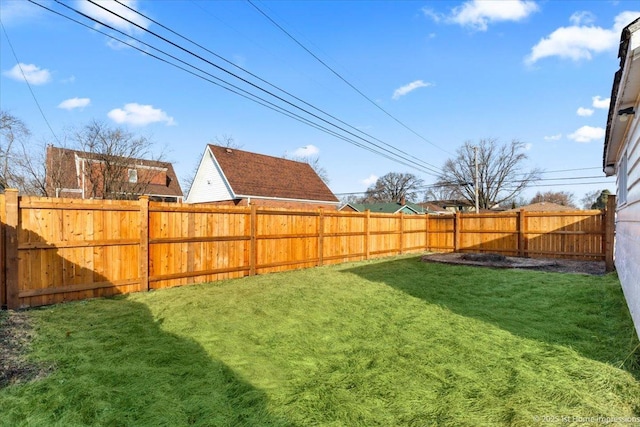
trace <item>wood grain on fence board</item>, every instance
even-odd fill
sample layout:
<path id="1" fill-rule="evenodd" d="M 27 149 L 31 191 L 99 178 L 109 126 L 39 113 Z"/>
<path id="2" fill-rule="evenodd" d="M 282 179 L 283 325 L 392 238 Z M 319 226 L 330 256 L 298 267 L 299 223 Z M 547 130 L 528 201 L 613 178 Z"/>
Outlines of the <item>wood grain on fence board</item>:
<path id="1" fill-rule="evenodd" d="M 494 252 L 531 257 L 559 257 L 588 260 L 604 260 L 613 244 L 612 220 L 606 221 L 602 211 L 582 211 L 554 213 L 520 212 L 479 214 L 419 215 L 360 213 L 319 210 L 311 211 L 250 207 L 225 207 L 141 201 L 108 201 L 19 197 L 10 191 L 0 197 L 0 217 L 2 221 L 0 263 L 4 264 L 1 286 L 2 303 L 14 308 L 140 291 L 353 261 L 400 254 L 428 251 Z"/>

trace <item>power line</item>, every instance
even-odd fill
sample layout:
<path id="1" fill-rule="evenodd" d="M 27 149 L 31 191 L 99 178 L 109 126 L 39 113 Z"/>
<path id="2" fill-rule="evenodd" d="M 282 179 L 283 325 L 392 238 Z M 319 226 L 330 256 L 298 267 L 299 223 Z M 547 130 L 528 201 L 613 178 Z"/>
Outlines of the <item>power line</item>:
<path id="1" fill-rule="evenodd" d="M 436 173 L 441 173 L 438 167 L 422 160 L 410 154 L 355 127 L 349 124 L 329 113 L 313 105 L 294 95 L 288 91 L 264 79 L 244 68 L 236 64 L 187 37 L 186 37 L 167 27 L 161 23 L 121 2 L 120 0 L 115 0 L 115 2 L 153 23 L 186 41 L 200 48 L 228 64 L 246 73 L 252 77 L 291 97 L 297 101 L 302 103 L 352 129 L 405 155 L 425 165 L 428 169 L 432 169 Z"/>
<path id="2" fill-rule="evenodd" d="M 76 23 L 106 36 L 137 50 L 144 54 L 188 73 L 233 93 L 286 116 L 315 128 L 366 150 L 410 167 L 416 167 L 378 152 L 371 148 L 343 136 L 331 130 L 294 113 L 289 112 L 281 107 L 260 98 L 233 85 L 230 85 L 234 88 L 227 87 L 220 83 L 198 74 L 158 56 L 148 52 L 130 43 L 81 22 L 42 5 L 29 0 L 31 2 L 53 13 L 70 20 Z M 215 79 L 221 80 L 194 66 L 167 54 L 170 57 L 210 76 Z M 132 38 L 134 40 L 159 52 L 166 54 L 165 52 L 143 42 L 138 39 Z M 123 33 L 107 24 L 102 23 L 100 24 L 112 30 Z M 94 22 L 100 23 L 96 19 Z M 80 12 L 81 15 L 86 16 Z M 238 90 L 232 89 L 237 88 Z"/>
<path id="3" fill-rule="evenodd" d="M 420 186 L 415 189 L 420 190 L 427 190 L 435 188 L 458 187 L 462 187 L 470 185 L 470 183 L 464 182 L 450 182 L 442 182 Z M 557 187 L 558 185 L 567 186 L 587 185 L 606 184 L 611 184 L 611 182 L 605 181 L 597 181 L 595 182 L 579 182 L 575 183 L 571 182 L 556 184 L 548 183 L 550 184 L 530 184 L 529 187 Z M 590 179 L 601 178 L 601 176 L 586 176 L 584 177 L 573 177 L 551 178 L 537 180 L 534 182 L 543 181 L 573 180 L 580 179 Z M 336 196 L 347 195 L 366 194 L 367 192 L 360 191 L 358 192 L 351 192 L 335 193 Z M 515 183 L 521 183 L 525 180 L 515 180 L 505 183 L 504 189 L 509 189 L 508 185 Z M 591 167 L 586 169 L 592 169 Z"/>
<path id="4" fill-rule="evenodd" d="M 336 71 L 304 45 L 260 8 L 251 0 L 247 0 L 252 6 L 270 22 L 279 29 L 327 69 L 361 96 L 385 114 L 403 127 L 424 141 L 433 146 L 448 154 L 452 154 L 452 153 L 431 142 L 394 116 L 365 94 L 346 79 L 341 74 Z"/>
<path id="5" fill-rule="evenodd" d="M 348 130 L 329 121 L 306 109 L 301 107 L 262 87 L 240 76 L 221 66 L 214 63 L 186 48 L 154 32 L 149 30 L 109 9 L 99 4 L 92 0 L 87 0 L 88 2 L 121 19 L 127 22 L 184 52 L 202 61 L 256 89 L 263 92 L 272 97 L 315 118 L 348 134 L 380 149 L 387 152 L 392 155 L 402 158 L 405 162 L 416 163 L 405 157 L 392 152 Z M 433 175 L 436 175 L 440 172 L 436 170 L 425 171 L 423 168 L 422 172 Z M 334 117 L 320 109 L 313 107 L 315 110 L 319 111 L 328 116 L 333 118 Z M 146 18 L 143 14 L 132 9 L 131 10 L 139 15 Z M 434 166 L 420 166 L 420 167 L 430 169 Z M 89 17 L 88 18 L 98 22 L 95 18 Z M 63 4 L 64 6 L 74 10 L 68 6 Z M 60 0 L 55 1 L 60 4 Z M 401 151 L 393 147 L 397 151 Z"/>
<path id="6" fill-rule="evenodd" d="M 51 125 L 48 120 L 41 106 L 25 73 L 21 63 L 18 58 L 13 46 L 11 42 L 4 26 L 0 18 L 0 25 L 6 38 L 11 51 L 16 61 L 18 67 L 21 73 L 33 99 L 41 115 L 54 138 L 60 146 L 60 142 L 57 136 L 53 130 Z"/>
<path id="7" fill-rule="evenodd" d="M 268 107 L 288 116 L 354 145 L 399 163 L 419 170 L 425 173 L 434 175 L 432 171 L 424 170 L 422 166 L 397 154 L 385 149 L 334 124 L 318 116 L 275 95 L 207 60 L 167 40 L 167 42 L 219 69 L 220 69 L 261 90 L 327 124 L 350 135 L 355 136 L 366 143 L 385 151 L 390 154 L 382 153 L 374 148 L 366 146 L 334 131 L 288 110 L 284 107 L 272 103 L 262 98 L 209 73 L 166 52 L 127 34 L 99 20 L 85 14 L 57 0 L 56 3 L 90 20 L 126 36 L 135 41 L 213 78 L 233 88 L 226 87 L 209 79 L 152 54 L 132 44 L 119 39 L 111 34 L 107 34 L 36 2 L 29 0 L 31 2 L 45 9 L 79 24 L 97 31 L 124 44 L 136 49 L 145 54 L 189 73 L 226 89 L 236 94 L 240 91 L 247 95 L 242 96 L 260 104 Z M 107 11 L 134 25 L 137 25 L 131 21 L 97 5 Z M 166 39 L 139 26 L 138 27 L 165 41 Z M 399 158 L 390 157 L 391 155 Z"/>

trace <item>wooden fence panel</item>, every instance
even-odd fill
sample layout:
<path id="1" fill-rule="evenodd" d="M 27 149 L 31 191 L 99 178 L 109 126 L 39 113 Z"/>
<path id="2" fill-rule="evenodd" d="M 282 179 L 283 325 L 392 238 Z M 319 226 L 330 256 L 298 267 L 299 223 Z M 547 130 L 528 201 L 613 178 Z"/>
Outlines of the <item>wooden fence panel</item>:
<path id="1" fill-rule="evenodd" d="M 402 244 L 403 252 L 406 253 L 423 252 L 427 247 L 427 222 L 429 217 L 425 215 L 406 215 L 403 217 L 402 238 Z"/>
<path id="2" fill-rule="evenodd" d="M 198 282 L 213 281 L 241 277 L 249 273 L 250 265 L 250 210 L 246 208 L 227 208 L 177 205 L 170 203 L 151 202 L 149 209 L 149 288 L 156 289 L 177 286 Z"/>
<path id="3" fill-rule="evenodd" d="M 422 251 L 494 252 L 533 257 L 559 257 L 587 260 L 612 260 L 613 226 L 612 216 L 599 211 L 581 211 L 562 213 L 543 213 L 525 212 L 432 216 L 359 213 L 317 210 L 303 211 L 249 207 L 221 207 L 151 202 L 146 197 L 138 201 L 105 201 L 19 197 L 14 189 L 0 196 L 0 266 L 0 302 L 10 308 L 44 305 L 65 301 L 141 291 L 295 269 Z"/>
<path id="4" fill-rule="evenodd" d="M 19 201 L 18 250 L 18 265 L 19 277 L 18 306 L 35 306 L 88 298 L 141 291 L 138 272 L 139 230 L 138 202 L 130 202 L 74 201 L 76 200 L 23 197 Z"/>
<path id="5" fill-rule="evenodd" d="M 256 267 L 257 273 L 268 273 L 315 266 L 319 264 L 319 212 L 264 209 L 257 209 L 257 255 L 258 263 Z"/>
<path id="6" fill-rule="evenodd" d="M 537 258 L 562 258 L 580 260 L 605 260 L 604 246 L 605 232 L 603 222 L 605 217 L 601 211 L 572 211 L 552 213 L 532 212 L 526 214 L 526 233 L 527 247 L 526 256 Z"/>
<path id="7" fill-rule="evenodd" d="M 398 254 L 401 253 L 401 244 L 402 242 L 400 228 L 402 222 L 399 215 L 389 214 L 371 214 L 369 222 L 369 252 L 371 257 L 379 257 Z"/>
<path id="8" fill-rule="evenodd" d="M 452 215 L 434 215 L 429 217 L 429 223 L 428 227 L 429 231 L 428 238 L 428 245 L 427 250 L 439 252 L 452 252 L 454 249 L 454 243 L 455 217 Z"/>
<path id="9" fill-rule="evenodd" d="M 367 249 L 367 234 L 368 214 L 364 213 L 338 212 L 323 212 L 324 219 L 322 229 L 322 251 L 323 264 L 334 264 L 351 261 L 363 260 L 368 258 Z"/>
<path id="10" fill-rule="evenodd" d="M 510 213 L 494 214 L 490 213 L 488 214 L 466 214 L 460 216 L 460 244 L 459 251 L 464 252 L 485 252 L 500 253 L 507 256 L 518 256 L 518 213 Z"/>

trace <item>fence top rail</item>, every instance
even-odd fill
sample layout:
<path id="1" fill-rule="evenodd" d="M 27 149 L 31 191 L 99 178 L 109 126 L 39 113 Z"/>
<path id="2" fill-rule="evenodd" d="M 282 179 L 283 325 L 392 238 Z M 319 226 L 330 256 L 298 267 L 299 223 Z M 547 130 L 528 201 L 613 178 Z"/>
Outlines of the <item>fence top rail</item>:
<path id="1" fill-rule="evenodd" d="M 589 217 L 603 215 L 603 211 L 599 210 L 578 210 L 574 211 L 549 212 L 531 212 L 525 211 L 527 217 L 536 217 L 536 216 L 540 217 L 563 216 L 570 216 L 568 217 L 574 216 Z"/>
<path id="2" fill-rule="evenodd" d="M 329 217 L 349 217 L 364 218 L 368 215 L 367 214 L 366 212 L 344 211 L 330 211 L 324 210 L 322 215 Z"/>
<path id="3" fill-rule="evenodd" d="M 519 211 L 487 212 L 483 212 L 478 214 L 470 212 L 462 212 L 458 213 L 460 217 L 469 218 L 509 217 L 515 217 L 522 213 L 529 217 L 542 216 L 595 216 L 602 215 L 603 211 L 599 210 L 582 210 L 560 211 L 537 211 L 517 210 Z"/>
<path id="4" fill-rule="evenodd" d="M 19 207 L 22 209 L 58 209 L 62 210 L 66 209 L 71 210 L 101 210 L 124 211 L 135 211 L 139 210 L 139 201 L 109 200 L 91 200 L 81 199 L 59 198 L 50 198 L 26 196 L 19 196 Z"/>
<path id="5" fill-rule="evenodd" d="M 197 213 L 218 213 L 241 214 L 246 214 L 250 213 L 251 209 L 250 207 L 236 206 L 229 206 L 225 207 L 219 206 L 211 206 L 191 204 L 168 203 L 164 202 L 149 202 L 149 212 L 165 212 L 169 213 L 174 212 Z"/>

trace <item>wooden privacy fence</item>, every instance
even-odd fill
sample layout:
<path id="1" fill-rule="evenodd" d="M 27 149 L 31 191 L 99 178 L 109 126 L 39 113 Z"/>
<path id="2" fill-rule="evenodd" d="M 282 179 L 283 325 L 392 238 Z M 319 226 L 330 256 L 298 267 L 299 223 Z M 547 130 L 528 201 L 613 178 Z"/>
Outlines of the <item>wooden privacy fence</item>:
<path id="1" fill-rule="evenodd" d="M 507 255 L 534 257 L 558 257 L 587 260 L 613 260 L 613 216 L 599 211 L 578 211 L 566 213 L 533 213 L 459 214 L 447 216 L 356 213 L 318 210 L 314 211 L 283 210 L 252 207 L 223 207 L 153 202 L 144 197 L 137 201 L 113 201 L 19 197 L 16 190 L 8 190 L 0 198 L 0 265 L 0 299 L 3 307 L 20 308 L 102 296 L 143 291 L 197 283 L 409 253 L 432 251 L 498 252 Z"/>

